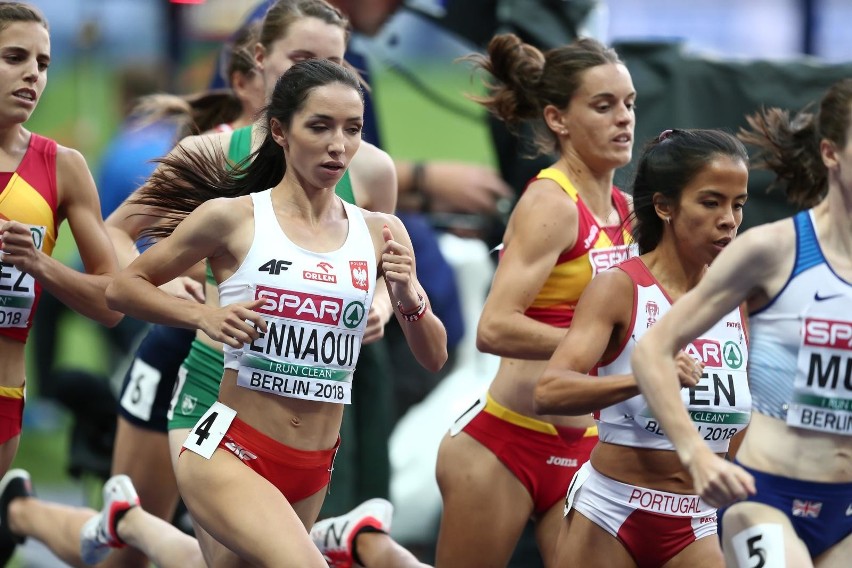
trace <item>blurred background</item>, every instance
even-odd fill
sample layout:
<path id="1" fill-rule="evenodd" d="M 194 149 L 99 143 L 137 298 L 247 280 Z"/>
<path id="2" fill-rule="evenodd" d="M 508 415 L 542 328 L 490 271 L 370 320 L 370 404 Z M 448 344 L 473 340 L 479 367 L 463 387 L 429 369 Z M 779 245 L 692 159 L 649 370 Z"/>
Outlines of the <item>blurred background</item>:
<path id="1" fill-rule="evenodd" d="M 766 105 L 800 109 L 838 78 L 852 75 L 852 37 L 848 32 L 852 3 L 845 0 L 434 0 L 348 0 L 349 12 L 370 11 L 378 4 L 400 5 L 374 36 L 356 35 L 352 45 L 367 57 L 384 149 L 394 157 L 413 160 L 456 160 L 496 167 L 516 193 L 539 166 L 523 161 L 478 107 L 463 96 L 479 89 L 467 66 L 455 59 L 483 47 L 494 33 L 511 30 L 544 49 L 567 42 L 578 35 L 590 35 L 615 46 L 630 69 L 638 92 L 635 157 L 644 141 L 666 128 L 721 127 L 733 131 L 745 124 L 744 115 Z M 260 1 L 254 0 L 35 0 L 50 22 L 52 57 L 48 86 L 28 128 L 82 151 L 98 181 L 108 143 L 119 130 L 134 97 L 151 92 L 191 93 L 207 88 L 216 73 L 220 46 Z M 23 437 L 15 466 L 31 470 L 41 496 L 73 503 L 89 502 L 109 461 L 110 426 L 115 416 L 86 416 L 86 406 L 67 390 L 95 376 L 107 397 L 125 372 L 133 341 L 120 338 L 67 311 L 35 331 L 50 339 L 28 343 L 28 396 Z M 451 211 L 430 217 L 440 229 L 493 242 L 510 208 L 503 208 L 495 219 Z M 766 177 L 754 175 L 745 227 L 779 218 L 791 212 L 780 196 L 765 193 Z M 429 550 L 434 519 L 403 523 L 400 538 Z M 14 560 L 14 566 L 62 566 L 35 543 L 28 543 Z M 489 277 L 471 282 L 459 275 L 472 260 L 463 256 L 450 259 L 461 288 L 473 286 L 473 298 L 484 295 Z M 77 260 L 73 242 L 64 226 L 54 255 L 71 265 Z M 394 492 L 400 501 L 420 487 L 416 481 Z M 406 480 L 405 459 L 393 460 L 395 476 Z M 475 328 L 476 306 L 465 312 L 467 330 Z M 629 165 L 615 180 L 623 187 L 629 186 Z M 516 566 L 538 566 L 520 552 Z M 476 375 L 487 374 L 488 364 L 480 361 Z M 470 333 L 466 333 L 461 349 L 471 349 Z M 490 375 L 470 379 L 478 387 Z M 447 426 L 436 419 L 435 429 L 440 434 Z"/>

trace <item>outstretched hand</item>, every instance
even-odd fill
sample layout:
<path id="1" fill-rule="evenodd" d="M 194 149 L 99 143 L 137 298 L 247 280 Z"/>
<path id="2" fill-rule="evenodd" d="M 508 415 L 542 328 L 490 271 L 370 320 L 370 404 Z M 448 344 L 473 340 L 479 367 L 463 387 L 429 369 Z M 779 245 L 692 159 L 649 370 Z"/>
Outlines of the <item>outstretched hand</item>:
<path id="1" fill-rule="evenodd" d="M 210 310 L 200 323 L 200 329 L 212 339 L 226 344 L 237 349 L 259 338 L 261 333 L 266 332 L 266 322 L 256 310 L 266 303 L 266 299 L 258 299 L 253 301 L 238 302 L 216 309 Z"/>
<path id="2" fill-rule="evenodd" d="M 382 251 L 381 266 L 392 297 L 399 301 L 403 310 L 415 311 L 420 301 L 417 291 L 414 286 L 412 277 L 413 261 L 411 251 L 406 247 L 393 239 L 392 232 L 386 224 L 382 230 L 384 245 Z"/>

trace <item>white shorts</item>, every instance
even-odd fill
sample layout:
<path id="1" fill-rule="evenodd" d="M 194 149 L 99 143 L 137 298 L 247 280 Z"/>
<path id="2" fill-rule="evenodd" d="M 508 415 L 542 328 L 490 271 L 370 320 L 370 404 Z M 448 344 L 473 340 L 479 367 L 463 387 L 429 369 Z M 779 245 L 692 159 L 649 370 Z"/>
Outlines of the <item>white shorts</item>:
<path id="1" fill-rule="evenodd" d="M 663 565 L 694 541 L 717 533 L 717 518 L 716 509 L 707 505 L 698 495 L 685 495 L 665 492 L 622 483 L 598 473 L 588 461 L 577 473 L 571 483 L 566 499 L 564 512 L 566 516 L 572 508 L 619 540 L 641 568 Z"/>

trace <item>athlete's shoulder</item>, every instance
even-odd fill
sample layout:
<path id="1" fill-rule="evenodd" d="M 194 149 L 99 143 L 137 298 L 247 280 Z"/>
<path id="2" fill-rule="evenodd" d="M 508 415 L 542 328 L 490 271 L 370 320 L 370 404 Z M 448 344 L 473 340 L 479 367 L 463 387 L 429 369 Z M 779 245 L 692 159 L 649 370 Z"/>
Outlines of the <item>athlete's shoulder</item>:
<path id="1" fill-rule="evenodd" d="M 639 262 L 635 257 L 616 266 L 603 271 L 595 275 L 587 286 L 587 288 L 594 286 L 594 290 L 603 291 L 607 294 L 612 294 L 611 298 L 620 297 L 621 293 L 627 292 L 632 290 L 641 273 L 633 262 Z"/>
<path id="2" fill-rule="evenodd" d="M 371 230 L 375 227 L 381 228 L 382 226 L 387 225 L 392 228 L 395 226 L 402 226 L 402 221 L 395 215 L 390 213 L 373 211 L 365 209 L 359 207 L 366 223 Z"/>
<path id="3" fill-rule="evenodd" d="M 56 165 L 57 173 L 60 179 L 69 177 L 74 179 L 79 175 L 91 175 L 85 158 L 81 152 L 73 148 L 56 144 Z"/>
<path id="4" fill-rule="evenodd" d="M 356 201 L 358 205 L 370 209 L 390 212 L 395 210 L 396 206 L 398 189 L 395 165 L 391 157 L 384 151 L 370 143 L 364 141 L 352 160 L 349 171 L 351 178 Z"/>
<path id="5" fill-rule="evenodd" d="M 393 160 L 387 152 L 368 142 L 362 141 L 358 150 L 351 162 L 351 173 L 359 175 L 376 175 L 376 173 L 384 173 L 395 172 Z"/>
<path id="6" fill-rule="evenodd" d="M 757 226 L 749 229 L 740 235 L 731 243 L 730 248 L 749 257 L 767 260 L 775 258 L 780 259 L 788 257 L 791 251 L 795 251 L 795 243 L 796 235 L 794 223 L 792 218 L 786 218 L 781 220 Z"/>
<path id="7" fill-rule="evenodd" d="M 578 212 L 577 206 L 564 187 L 556 180 L 549 177 L 537 177 L 529 181 L 518 201 L 516 207 L 529 207 L 542 210 L 545 215 L 549 212 L 559 215 L 569 212 Z"/>
<path id="8" fill-rule="evenodd" d="M 224 233 L 231 229 L 245 224 L 246 219 L 253 217 L 254 206 L 250 195 L 230 198 L 222 197 L 208 200 L 197 207 L 191 215 L 202 219 L 204 224 L 215 227 Z"/>

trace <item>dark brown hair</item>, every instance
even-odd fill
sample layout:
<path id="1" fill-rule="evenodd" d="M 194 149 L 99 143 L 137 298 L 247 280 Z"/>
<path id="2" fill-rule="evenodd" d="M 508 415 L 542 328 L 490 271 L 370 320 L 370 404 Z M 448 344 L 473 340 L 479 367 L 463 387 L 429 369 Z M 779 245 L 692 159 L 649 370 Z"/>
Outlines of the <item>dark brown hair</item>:
<path id="1" fill-rule="evenodd" d="M 827 190 L 828 184 L 827 170 L 821 156 L 820 143 L 823 139 L 831 141 L 839 151 L 847 146 L 847 133 L 852 115 L 852 79 L 844 79 L 831 86 L 821 100 L 816 115 L 811 111 L 813 104 L 808 105 L 791 118 L 789 111 L 775 107 L 761 110 L 747 117 L 749 129 L 740 129 L 738 136 L 744 142 L 757 148 L 754 167 L 773 171 L 777 177 L 771 186 L 782 185 L 789 201 L 799 206 L 810 207 L 820 202 Z"/>
<path id="2" fill-rule="evenodd" d="M 180 148 L 167 157 L 157 160 L 161 164 L 131 202 L 154 208 L 163 221 L 143 230 L 142 237 L 155 239 L 169 235 L 177 224 L 203 202 L 220 197 L 235 197 L 265 190 L 278 184 L 284 176 L 286 166 L 283 149 L 273 140 L 269 126 L 274 118 L 285 128 L 289 127 L 293 117 L 304 105 L 311 92 L 317 88 L 334 83 L 340 83 L 357 91 L 363 100 L 363 94 L 357 77 L 344 67 L 323 59 L 313 59 L 294 64 L 277 81 L 264 117 L 266 134 L 261 147 L 239 163 L 227 168 L 223 151 L 220 146 L 207 145 L 198 151 L 190 152 Z"/>
<path id="3" fill-rule="evenodd" d="M 535 144 L 538 154 L 550 154 L 557 148 L 558 138 L 547 127 L 543 118 L 543 110 L 548 104 L 565 110 L 582 83 L 583 72 L 598 65 L 622 63 L 615 51 L 590 38 L 579 39 L 568 45 L 552 49 L 543 53 L 535 47 L 524 42 L 515 34 L 500 34 L 491 39 L 487 49 L 487 55 L 475 54 L 466 58 L 488 73 L 494 80 L 483 80 L 488 90 L 488 95 L 470 97 L 507 124 L 510 130 L 516 133 L 523 122 L 531 122 L 535 129 Z"/>
<path id="4" fill-rule="evenodd" d="M 310 17 L 318 19 L 328 24 L 338 26 L 346 32 L 346 43 L 349 39 L 349 21 L 340 11 L 323 0 L 279 0 L 272 5 L 265 14 L 258 41 L 266 50 L 270 50 L 273 44 L 288 34 L 290 26 L 295 22 Z"/>
<path id="5" fill-rule="evenodd" d="M 674 204 L 679 203 L 682 191 L 714 158 L 725 156 L 748 164 L 748 154 L 742 143 L 733 135 L 720 130 L 705 130 L 701 129 L 687 130 L 666 130 L 662 135 L 647 142 L 640 157 L 632 187 L 634 224 L 633 235 L 641 254 L 647 253 L 658 246 L 664 231 L 662 219 L 657 215 L 653 200 L 655 194 L 660 193 Z"/>
<path id="6" fill-rule="evenodd" d="M 18 22 L 32 22 L 41 24 L 45 29 L 49 29 L 47 20 L 38 8 L 26 3 L 10 1 L 0 2 L 0 31 L 6 29 L 10 24 Z"/>

